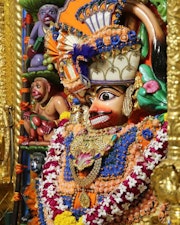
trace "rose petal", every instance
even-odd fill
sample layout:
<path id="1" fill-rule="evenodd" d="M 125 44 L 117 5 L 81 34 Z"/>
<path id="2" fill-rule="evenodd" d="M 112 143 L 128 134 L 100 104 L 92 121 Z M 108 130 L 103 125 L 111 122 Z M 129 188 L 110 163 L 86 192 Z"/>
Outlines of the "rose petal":
<path id="1" fill-rule="evenodd" d="M 143 88 L 145 88 L 147 92 L 147 93 L 151 93 L 152 94 L 156 92 L 156 91 L 160 89 L 160 87 L 157 81 L 153 80 L 151 80 L 147 82 L 143 85 Z"/>

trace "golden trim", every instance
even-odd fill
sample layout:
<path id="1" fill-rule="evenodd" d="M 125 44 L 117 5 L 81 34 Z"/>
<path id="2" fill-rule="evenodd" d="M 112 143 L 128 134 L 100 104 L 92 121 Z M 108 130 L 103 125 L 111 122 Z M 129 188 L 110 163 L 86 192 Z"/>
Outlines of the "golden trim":
<path id="1" fill-rule="evenodd" d="M 180 29 L 180 1 L 169 0 L 167 5 L 168 9 L 167 18 L 168 22 L 167 49 L 167 70 L 168 80 L 167 84 L 168 90 L 168 138 L 169 142 L 168 151 L 168 156 L 155 170 L 152 176 L 152 183 L 157 195 L 160 200 L 169 202 L 169 212 L 171 223 L 173 225 L 179 225 L 180 209 L 180 186 L 179 182 L 180 176 L 180 99 L 179 95 L 180 89 Z"/>
<path id="2" fill-rule="evenodd" d="M 168 34 L 167 39 L 168 49 L 167 47 L 168 58 L 167 62 L 168 62 L 168 110 L 169 132 L 169 156 L 173 157 L 173 156 L 172 152 L 175 151 L 175 155 L 179 157 L 180 157 L 180 151 L 176 151 L 178 150 L 176 149 L 180 147 L 180 99 L 179 95 L 180 91 L 180 40 L 180 1 L 168 0 Z"/>
<path id="3" fill-rule="evenodd" d="M 14 119 L 15 123 L 15 158 L 17 161 L 18 155 L 18 147 L 20 131 L 20 123 L 19 123 L 21 119 L 21 108 L 20 110 L 21 97 L 20 90 L 22 86 L 22 78 L 21 80 L 22 74 L 22 40 L 21 36 L 22 32 L 22 9 L 19 4 L 18 5 L 19 0 L 15 0 L 15 16 L 14 20 L 15 26 L 15 57 L 16 61 L 14 70 L 15 68 L 16 72 L 15 70 L 16 77 L 15 82 L 15 90 L 16 90 L 14 94 L 15 98 L 14 101 L 15 115 Z"/>
<path id="4" fill-rule="evenodd" d="M 15 162 L 18 156 L 18 140 L 19 132 L 20 110 L 20 102 L 21 98 L 20 94 L 21 82 L 21 76 L 22 72 L 21 69 L 22 65 L 21 46 L 21 8 L 18 4 L 18 0 L 0 0 L 0 11 L 1 9 L 0 18 L 0 68 L 0 87 L 1 91 L 0 98 L 0 131 L 1 135 L 5 137 L 4 155 L 4 159 L 0 162 L 1 172 L 0 182 L 6 183 L 10 182 L 10 143 L 12 139 L 10 139 L 9 125 L 9 107 L 12 111 L 13 119 L 13 129 L 15 134 L 13 137 L 13 142 L 12 144 L 15 151 Z M 13 182 L 16 175 L 13 172 Z"/>

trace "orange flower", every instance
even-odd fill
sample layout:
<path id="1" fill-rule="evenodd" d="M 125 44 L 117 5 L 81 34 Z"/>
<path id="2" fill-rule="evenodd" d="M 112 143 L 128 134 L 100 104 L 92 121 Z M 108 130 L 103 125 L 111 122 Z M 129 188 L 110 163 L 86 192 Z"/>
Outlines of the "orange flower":
<path id="1" fill-rule="evenodd" d="M 21 102 L 20 105 L 21 110 L 24 111 L 30 108 L 30 106 L 29 102 Z"/>

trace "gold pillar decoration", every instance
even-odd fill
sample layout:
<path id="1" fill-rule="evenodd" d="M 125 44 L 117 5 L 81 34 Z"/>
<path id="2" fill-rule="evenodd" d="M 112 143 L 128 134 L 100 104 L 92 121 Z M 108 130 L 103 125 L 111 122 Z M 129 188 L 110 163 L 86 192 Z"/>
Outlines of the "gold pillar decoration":
<path id="1" fill-rule="evenodd" d="M 23 75 L 22 66 L 23 68 L 22 61 L 22 7 L 18 4 L 19 0 L 15 0 L 15 16 L 14 20 L 15 30 L 15 59 L 16 57 L 15 72 L 16 76 L 15 77 L 15 91 L 14 93 L 15 97 L 14 102 L 15 118 L 14 116 L 15 126 L 14 134 L 15 140 L 15 162 L 19 161 L 18 160 L 19 154 L 18 156 L 19 144 L 20 127 L 21 113 L 20 105 L 21 101 L 21 97 L 20 91 L 22 87 L 22 73 Z"/>
<path id="2" fill-rule="evenodd" d="M 168 58 L 167 62 L 168 86 L 167 84 L 168 90 L 168 138 L 169 142 L 167 159 L 162 162 L 153 173 L 152 180 L 153 185 L 159 199 L 160 200 L 169 202 L 169 213 L 171 225 L 180 225 L 180 99 L 179 95 L 180 91 L 180 0 L 168 0 L 168 11 L 167 18 L 168 22 L 167 37 L 167 52 Z"/>
<path id="3" fill-rule="evenodd" d="M 22 53 L 21 34 L 22 27 L 21 16 L 21 8 L 18 4 L 18 0 L 0 0 L 0 72 L 0 88 L 1 92 L 0 97 L 0 184 L 5 183 L 14 182 L 15 175 L 14 170 L 10 170 L 18 156 L 18 140 L 19 132 L 20 110 L 20 101 L 21 97 L 20 94 L 22 69 L 22 58 L 21 51 Z M 12 160 L 10 160 L 10 156 L 14 156 Z M 10 174 L 12 172 L 12 179 L 11 181 Z M 10 113 L 12 117 L 10 122 Z M 10 125 L 12 129 L 10 132 Z"/>
<path id="4" fill-rule="evenodd" d="M 4 56 L 5 56 L 5 13 L 4 4 L 0 2 L 0 72 L 0 88 L 1 92 L 0 99 L 0 181 L 2 182 L 6 176 L 7 166 L 8 157 L 9 147 L 9 142 L 10 144 L 9 137 L 9 133 L 7 128 L 6 130 L 7 124 L 7 117 L 4 108 L 5 103 L 6 105 L 6 89 L 5 85 L 6 79 L 6 70 L 5 66 L 6 64 Z"/>

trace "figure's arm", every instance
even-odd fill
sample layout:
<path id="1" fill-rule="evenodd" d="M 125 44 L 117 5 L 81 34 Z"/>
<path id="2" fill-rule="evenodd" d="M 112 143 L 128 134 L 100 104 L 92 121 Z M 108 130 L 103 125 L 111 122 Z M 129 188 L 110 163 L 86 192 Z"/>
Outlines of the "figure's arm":
<path id="1" fill-rule="evenodd" d="M 65 99 L 61 96 L 54 96 L 53 100 L 53 104 L 52 107 L 54 107 L 54 113 L 57 114 L 58 112 L 59 116 L 58 119 L 52 120 L 42 120 L 42 122 L 41 129 L 44 134 L 49 134 L 53 129 L 58 127 L 59 119 L 60 116 L 62 112 L 67 111 L 69 111 L 68 104 L 67 104 Z"/>
<path id="2" fill-rule="evenodd" d="M 33 46 L 38 36 L 38 31 L 40 27 L 41 25 L 42 27 L 42 23 L 39 21 L 37 21 L 34 26 L 31 32 L 30 37 L 28 44 L 28 46 Z"/>
<path id="3" fill-rule="evenodd" d="M 39 35 L 43 37 L 44 35 L 43 31 L 42 30 L 42 23 L 43 22 L 40 21 L 36 22 L 31 32 L 29 41 L 28 45 L 27 54 L 29 58 L 33 58 L 36 53 L 37 53 L 37 49 L 34 48 L 34 45 L 36 41 L 39 36 Z M 41 35 L 39 34 L 42 33 Z"/>
<path id="4" fill-rule="evenodd" d="M 60 118 L 61 113 L 67 111 L 69 111 L 69 107 L 67 102 L 66 99 L 65 99 L 61 96 L 57 96 L 54 101 L 54 106 L 56 111 L 58 112 Z M 54 123 L 58 124 L 59 120 L 60 119 L 54 121 L 56 122 Z"/>

